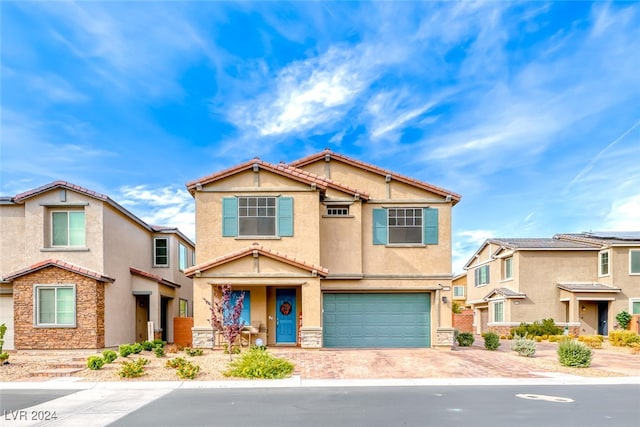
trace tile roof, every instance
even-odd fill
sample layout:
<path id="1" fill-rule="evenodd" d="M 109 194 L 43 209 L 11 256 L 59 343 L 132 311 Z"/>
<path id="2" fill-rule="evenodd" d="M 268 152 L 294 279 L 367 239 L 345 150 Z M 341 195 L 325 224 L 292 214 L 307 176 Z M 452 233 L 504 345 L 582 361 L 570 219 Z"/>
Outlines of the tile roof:
<path id="1" fill-rule="evenodd" d="M 251 160 L 213 174 L 188 182 L 186 186 L 189 192 L 193 195 L 198 184 L 205 185 L 216 181 L 253 168 L 255 164 L 258 168 L 310 185 L 314 184 L 318 188 L 324 190 L 328 188 L 332 188 L 349 194 L 356 195 L 365 200 L 369 198 L 368 193 L 347 186 L 290 165 L 282 163 L 278 164 L 274 164 L 263 161 L 258 158 Z"/>
<path id="2" fill-rule="evenodd" d="M 502 287 L 494 289 L 487 294 L 483 299 L 486 300 L 490 299 L 494 294 L 499 294 L 507 298 L 526 298 L 526 294 L 521 293 L 517 292 L 505 287 Z"/>
<path id="3" fill-rule="evenodd" d="M 115 201 L 108 196 L 66 181 L 58 180 L 28 191 L 24 192 L 12 197 L 0 197 L 0 204 L 18 203 L 22 203 L 27 199 L 57 188 L 62 188 L 74 191 L 102 201 L 107 203 L 120 212 L 140 225 L 147 230 L 157 232 L 173 232 L 177 234 L 190 245 L 195 247 L 195 243 L 176 228 L 168 227 L 151 226 Z"/>
<path id="4" fill-rule="evenodd" d="M 214 259 L 188 268 L 185 272 L 187 276 L 191 277 L 198 272 L 204 271 L 221 265 L 231 261 L 239 259 L 252 254 L 257 253 L 287 264 L 316 273 L 324 277 L 329 273 L 328 269 L 321 266 L 312 264 L 266 248 L 255 241 L 251 246 L 219 257 Z"/>
<path id="5" fill-rule="evenodd" d="M 584 243 L 580 242 L 559 240 L 555 238 L 495 238 L 491 239 L 488 239 L 488 242 L 513 249 L 592 249 L 597 250 L 598 248 L 591 244 Z"/>
<path id="6" fill-rule="evenodd" d="M 395 180 L 426 190 L 445 197 L 451 196 L 454 205 L 461 200 L 461 195 L 431 184 L 378 167 L 334 152 L 328 149 L 326 149 L 321 152 L 314 154 L 290 163 L 291 166 L 300 167 L 304 166 L 319 160 L 327 158 L 334 159 L 350 165 L 385 177 L 389 175 Z"/>
<path id="7" fill-rule="evenodd" d="M 621 289 L 610 286 L 604 284 L 593 282 L 558 282 L 556 286 L 560 289 L 566 290 L 570 292 L 612 292 L 616 293 L 621 291 Z"/>
<path id="8" fill-rule="evenodd" d="M 181 285 L 163 278 L 162 276 L 151 273 L 132 267 L 130 267 L 130 273 L 141 277 L 149 279 L 158 283 L 166 285 L 172 287 L 177 288 L 181 287 Z"/>
<path id="9" fill-rule="evenodd" d="M 640 231 L 628 231 L 624 232 L 608 231 L 602 231 L 598 232 L 569 233 L 557 234 L 553 238 L 569 241 L 577 241 L 590 244 L 603 245 L 640 245 Z"/>
<path id="10" fill-rule="evenodd" d="M 94 271 L 63 261 L 55 259 L 48 259 L 9 274 L 3 278 L 4 281 L 11 282 L 17 278 L 34 272 L 52 266 L 64 269 L 68 271 L 82 275 L 102 282 L 114 282 L 115 279 Z"/>

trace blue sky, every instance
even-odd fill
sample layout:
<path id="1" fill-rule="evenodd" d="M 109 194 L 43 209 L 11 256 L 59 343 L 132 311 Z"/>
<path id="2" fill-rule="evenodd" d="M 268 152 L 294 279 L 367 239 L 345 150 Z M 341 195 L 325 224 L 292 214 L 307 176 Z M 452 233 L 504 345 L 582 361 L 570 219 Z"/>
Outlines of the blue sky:
<path id="1" fill-rule="evenodd" d="M 486 237 L 551 237 L 554 233 L 596 230 L 640 230 L 640 3 L 632 2 L 463 2 L 258 2 L 1 2 L 1 195 L 13 195 L 60 178 L 107 194 L 150 223 L 176 225 L 193 238 L 194 207 L 183 183 L 257 156 L 269 162 L 290 161 L 327 148 L 463 194 L 463 199 L 454 209 L 453 240 L 455 273 Z"/>

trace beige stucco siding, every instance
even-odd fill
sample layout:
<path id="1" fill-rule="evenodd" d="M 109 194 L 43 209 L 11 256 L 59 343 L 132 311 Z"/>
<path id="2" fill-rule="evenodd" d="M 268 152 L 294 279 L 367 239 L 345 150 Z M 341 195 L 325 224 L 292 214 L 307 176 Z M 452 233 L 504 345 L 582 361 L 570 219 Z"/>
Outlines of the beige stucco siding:
<path id="1" fill-rule="evenodd" d="M 321 256 L 320 263 L 323 267 L 328 268 L 332 275 L 349 274 L 362 274 L 363 270 L 363 255 L 362 234 L 363 230 L 362 219 L 362 205 L 359 201 L 349 205 L 349 216 L 345 217 L 328 217 L 325 215 L 321 215 L 320 224 L 320 244 Z M 321 210 L 322 214 L 326 213 L 326 207 L 322 205 Z"/>
<path id="2" fill-rule="evenodd" d="M 0 236 L 3 236 L 0 240 L 0 276 L 16 271 L 26 266 L 26 262 L 25 247 L 26 243 L 25 236 L 25 210 L 23 205 L 3 205 L 0 205 Z"/>

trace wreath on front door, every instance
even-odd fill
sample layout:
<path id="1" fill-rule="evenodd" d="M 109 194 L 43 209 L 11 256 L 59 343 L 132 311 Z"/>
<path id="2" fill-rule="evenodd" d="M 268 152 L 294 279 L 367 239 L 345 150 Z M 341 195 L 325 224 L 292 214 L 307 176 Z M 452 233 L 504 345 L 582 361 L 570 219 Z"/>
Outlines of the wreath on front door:
<path id="1" fill-rule="evenodd" d="M 290 303 L 287 301 L 285 301 L 285 302 L 281 304 L 280 311 L 282 314 L 286 316 L 290 314 L 291 312 L 292 307 Z"/>

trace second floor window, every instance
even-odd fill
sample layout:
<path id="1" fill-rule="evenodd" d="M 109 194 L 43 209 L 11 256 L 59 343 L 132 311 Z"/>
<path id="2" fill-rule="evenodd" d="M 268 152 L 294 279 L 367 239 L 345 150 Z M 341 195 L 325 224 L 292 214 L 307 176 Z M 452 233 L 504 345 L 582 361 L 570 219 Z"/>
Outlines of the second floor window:
<path id="1" fill-rule="evenodd" d="M 422 243 L 422 208 L 388 208 L 389 243 Z"/>
<path id="2" fill-rule="evenodd" d="M 327 216 L 348 216 L 349 214 L 349 206 L 335 206 L 331 205 L 333 206 L 327 206 Z"/>
<path id="3" fill-rule="evenodd" d="M 609 275 L 609 253 L 610 252 L 606 251 L 605 252 L 601 252 L 599 255 L 599 274 L 600 276 L 604 276 Z"/>
<path id="4" fill-rule="evenodd" d="M 167 238 L 154 238 L 154 267 L 165 267 L 169 266 L 169 247 Z"/>
<path id="5" fill-rule="evenodd" d="M 463 286 L 454 286 L 453 289 L 453 296 L 456 297 L 464 297 L 465 293 L 465 291 L 464 293 L 465 287 Z"/>
<path id="6" fill-rule="evenodd" d="M 504 274 L 503 279 L 512 279 L 513 275 L 513 259 L 514 258 L 511 257 L 504 259 Z"/>
<path id="7" fill-rule="evenodd" d="M 186 270 L 188 266 L 188 248 L 180 242 L 179 247 L 179 269 L 182 271 Z"/>
<path id="8" fill-rule="evenodd" d="M 475 285 L 476 287 L 488 284 L 490 281 L 489 269 L 489 265 L 487 264 L 475 269 Z"/>
<path id="9" fill-rule="evenodd" d="M 84 211 L 52 211 L 52 240 L 51 245 L 55 247 L 80 247 L 85 246 L 85 216 Z"/>
<path id="10" fill-rule="evenodd" d="M 640 274 L 640 250 L 630 250 L 630 274 Z"/>
<path id="11" fill-rule="evenodd" d="M 239 236 L 276 236 L 276 197 L 238 197 Z"/>
<path id="12" fill-rule="evenodd" d="M 374 245 L 400 244 L 419 245 L 438 245 L 438 209 L 432 208 L 375 208 L 373 211 L 373 235 L 372 239 Z"/>

